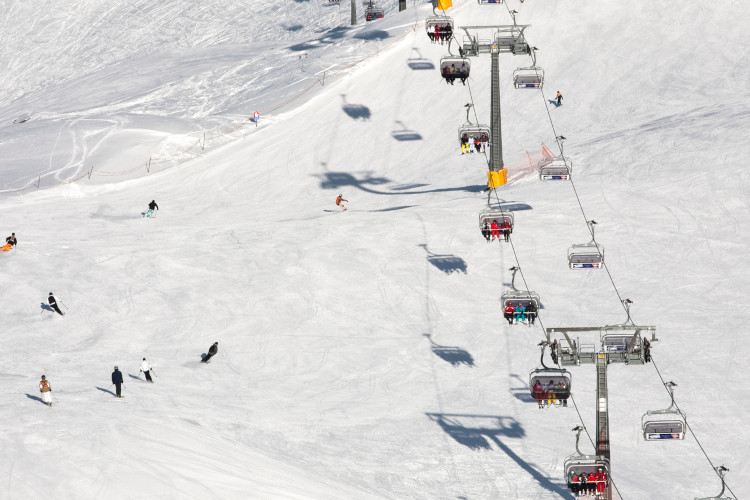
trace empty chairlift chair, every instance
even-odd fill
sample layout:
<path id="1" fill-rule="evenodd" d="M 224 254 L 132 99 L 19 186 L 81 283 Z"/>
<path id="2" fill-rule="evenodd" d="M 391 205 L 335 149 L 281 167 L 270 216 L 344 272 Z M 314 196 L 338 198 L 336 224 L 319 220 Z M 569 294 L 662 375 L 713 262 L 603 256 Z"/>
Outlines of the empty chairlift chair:
<path id="1" fill-rule="evenodd" d="M 604 262 L 604 250 L 603 246 L 596 243 L 594 237 L 594 226 L 596 222 L 592 220 L 587 222 L 591 229 L 592 238 L 591 242 L 584 244 L 573 244 L 568 251 L 568 260 L 570 269 L 598 269 L 602 267 Z"/>
<path id="2" fill-rule="evenodd" d="M 544 76 L 544 72 L 542 68 L 533 66 L 531 67 L 519 68 L 514 71 L 513 76 L 513 81 L 515 89 L 539 88 L 543 88 Z"/>
<path id="3" fill-rule="evenodd" d="M 676 408 L 674 399 L 673 388 L 677 385 L 672 382 L 667 382 L 665 385 L 669 391 L 671 399 L 671 403 L 668 408 L 661 410 L 649 410 L 642 418 L 642 428 L 645 441 L 669 440 L 684 439 L 685 435 L 686 421 L 686 417 L 685 413 Z"/>
<path id="4" fill-rule="evenodd" d="M 552 158 L 543 158 L 537 165 L 540 180 L 568 180 L 572 174 L 572 162 L 563 156 Z"/>

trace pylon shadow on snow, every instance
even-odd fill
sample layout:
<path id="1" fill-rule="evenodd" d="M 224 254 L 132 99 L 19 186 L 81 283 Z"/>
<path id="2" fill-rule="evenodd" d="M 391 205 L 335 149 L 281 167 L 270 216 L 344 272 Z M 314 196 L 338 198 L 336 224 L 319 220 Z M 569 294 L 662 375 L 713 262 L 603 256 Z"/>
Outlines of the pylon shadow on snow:
<path id="1" fill-rule="evenodd" d="M 365 40 L 384 40 L 390 38 L 389 32 L 382 30 L 373 30 L 371 31 L 367 31 L 355 34 L 353 38 Z"/>
<path id="2" fill-rule="evenodd" d="M 450 346 L 443 346 L 438 344 L 433 341 L 430 334 L 424 334 L 430 342 L 432 352 L 442 359 L 454 366 L 458 366 L 462 364 L 472 367 L 475 366 L 473 358 L 469 352 L 458 347 Z"/>
<path id="3" fill-rule="evenodd" d="M 522 469 L 534 478 L 542 488 L 555 493 L 564 498 L 573 498 L 565 483 L 561 484 L 553 482 L 534 465 L 524 460 L 500 439 L 501 437 L 520 438 L 525 437 L 525 431 L 518 421 L 511 417 L 483 415 L 435 413 L 425 413 L 429 418 L 437 423 L 448 435 L 459 443 L 473 450 L 491 450 L 493 443 Z"/>
<path id="4" fill-rule="evenodd" d="M 428 262 L 447 274 L 451 274 L 455 272 L 467 273 L 467 264 L 465 260 L 457 256 L 450 254 L 435 254 L 429 251 L 426 244 L 420 244 L 419 246 L 423 247 L 428 254 L 427 258 Z"/>
<path id="5" fill-rule="evenodd" d="M 400 192 L 390 192 L 378 190 L 371 187 L 390 183 L 390 179 L 382 177 L 373 177 L 371 172 L 366 171 L 360 172 L 356 176 L 348 172 L 327 172 L 320 174 L 313 174 L 321 179 L 320 187 L 323 189 L 340 191 L 341 188 L 352 187 L 368 193 L 384 195 L 423 194 L 441 192 L 464 192 L 477 193 L 485 191 L 486 185 L 465 186 L 450 188 L 427 189 L 418 191 L 411 191 L 410 189 L 427 186 L 424 184 L 417 184 L 410 186 L 397 185 L 388 189 Z"/>

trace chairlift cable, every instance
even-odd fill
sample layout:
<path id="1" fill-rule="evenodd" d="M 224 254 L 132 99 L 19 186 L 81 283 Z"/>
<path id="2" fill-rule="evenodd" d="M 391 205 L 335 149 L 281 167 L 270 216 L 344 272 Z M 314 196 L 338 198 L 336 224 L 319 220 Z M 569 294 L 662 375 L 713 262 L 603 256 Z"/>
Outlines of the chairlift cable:
<path id="1" fill-rule="evenodd" d="M 726 482 L 726 481 L 719 473 L 714 465 L 713 461 L 710 458 L 686 418 L 685 419 L 685 425 L 688 430 L 695 440 L 699 447 L 702 452 L 714 471 L 720 478 L 724 483 L 726 487 L 735 498 L 737 497 Z M 666 387 L 666 383 L 655 362 L 654 363 L 653 356 L 651 358 L 651 362 L 655 369 L 657 374 L 666 390 L 669 391 Z M 676 401 L 673 399 L 673 403 L 677 410 L 681 412 L 682 411 Z"/>

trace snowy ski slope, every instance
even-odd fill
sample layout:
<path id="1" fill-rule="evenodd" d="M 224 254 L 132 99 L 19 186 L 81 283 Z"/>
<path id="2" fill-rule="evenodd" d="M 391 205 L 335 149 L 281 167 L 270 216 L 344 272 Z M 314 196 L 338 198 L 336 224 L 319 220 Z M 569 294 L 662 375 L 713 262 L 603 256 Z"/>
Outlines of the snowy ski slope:
<path id="1" fill-rule="evenodd" d="M 348 1 L 340 5 L 301 0 L 107 3 L 47 0 L 42 5 L 5 1 L 0 29 L 0 236 L 17 233 L 19 246 L 1 257 L 4 362 L 0 368 L 0 499 L 252 498 L 259 499 L 572 499 L 562 476 L 565 457 L 575 452 L 573 427 L 582 423 L 574 408 L 539 410 L 528 394 L 528 372 L 538 366 L 542 328 L 507 327 L 498 301 L 516 264 L 542 299 L 544 327 L 616 324 L 626 319 L 619 297 L 632 299 L 634 321 L 658 326 L 652 365 L 609 365 L 612 476 L 622 499 L 687 498 L 716 495 L 721 486 L 704 454 L 731 469 L 726 480 L 738 499 L 750 495 L 746 416 L 748 265 L 750 175 L 743 162 L 750 107 L 743 95 L 750 81 L 750 6 L 731 0 L 709 3 L 510 0 L 547 75 L 544 92 L 513 90 L 509 75 L 529 58 L 501 56 L 503 156 L 514 181 L 493 195 L 517 208 L 512 245 L 485 244 L 475 222 L 486 201 L 486 163 L 481 155 L 460 156 L 456 132 L 471 101 L 481 122 L 489 122 L 490 59 L 474 58 L 468 86 L 444 84 L 435 68 L 448 48 L 430 43 L 422 27 L 431 5 L 410 0 L 404 13 L 391 1 L 381 21 L 349 25 Z M 642 441 L 640 415 L 670 404 L 656 368 L 665 379 L 677 382 L 676 397 L 698 439 L 661 443 Z M 561 134 L 574 165 L 574 183 L 538 181 L 525 159 Z M 585 218 L 594 218 L 612 280 L 605 271 L 570 271 L 565 257 L 569 245 L 589 241 Z M 453 0 L 456 25 L 511 24 L 508 8 Z M 585 426 L 595 430 L 595 369 L 573 366 L 573 393 Z M 126 378 L 123 401 L 111 397 L 109 376 L 117 364 Z M 54 407 L 41 405 L 36 384 L 44 373 L 53 386 Z M 155 385 L 142 382 L 136 369 L 145 356 L 155 368 Z M 50 290 L 65 304 L 63 318 L 41 307 Z M 208 366 L 198 360 L 216 340 L 220 351 Z M 161 207 L 154 219 L 140 217 L 151 198 Z M 560 89 L 565 105 L 550 110 L 546 104 Z M 332 202 L 342 192 L 350 208 L 342 214 Z M 262 114 L 257 127 L 246 120 L 255 110 Z"/>

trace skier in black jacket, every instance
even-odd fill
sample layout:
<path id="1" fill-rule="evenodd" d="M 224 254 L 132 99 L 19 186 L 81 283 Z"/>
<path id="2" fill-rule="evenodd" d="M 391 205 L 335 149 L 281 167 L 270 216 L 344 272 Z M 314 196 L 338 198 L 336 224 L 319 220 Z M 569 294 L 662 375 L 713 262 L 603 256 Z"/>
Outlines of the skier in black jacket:
<path id="1" fill-rule="evenodd" d="M 207 363 L 205 362 L 209 362 L 210 358 L 214 356 L 218 351 L 218 342 L 214 342 L 214 344 L 209 348 L 208 353 L 201 361 L 202 362 Z"/>
<path id="2" fill-rule="evenodd" d="M 116 397 L 120 398 L 122 397 L 121 392 L 121 385 L 123 384 L 123 380 L 122 373 L 119 371 L 118 366 L 115 366 L 113 372 L 111 376 L 112 384 L 114 384 L 116 388 Z"/>
<path id="3" fill-rule="evenodd" d="M 144 215 L 145 217 L 149 217 L 149 218 L 154 216 L 154 210 L 158 210 L 159 209 L 158 204 L 154 201 L 156 200 L 152 200 L 148 205 L 149 209 L 148 210 Z"/>
<path id="4" fill-rule="evenodd" d="M 64 315 L 64 314 L 57 305 L 56 300 L 52 292 L 50 292 L 48 298 L 48 302 L 51 307 L 60 315 Z"/>

